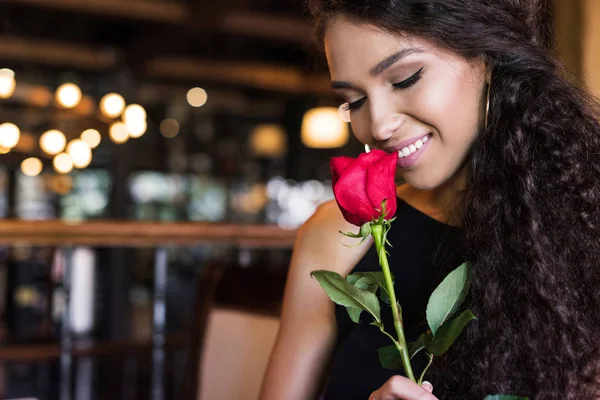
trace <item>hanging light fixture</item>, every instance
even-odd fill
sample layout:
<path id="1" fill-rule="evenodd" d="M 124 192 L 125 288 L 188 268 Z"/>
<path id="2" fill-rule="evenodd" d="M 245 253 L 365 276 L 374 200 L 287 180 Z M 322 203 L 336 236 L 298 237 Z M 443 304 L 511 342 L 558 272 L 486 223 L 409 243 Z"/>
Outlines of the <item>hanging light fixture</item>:
<path id="1" fill-rule="evenodd" d="M 207 101 L 207 93 L 204 89 L 197 87 L 190 89 L 187 93 L 186 97 L 189 104 L 194 107 L 200 107 L 204 105 Z"/>
<path id="2" fill-rule="evenodd" d="M 52 129 L 46 132 L 40 137 L 40 146 L 43 151 L 50 155 L 55 155 L 63 151 L 66 145 L 66 140 L 65 136 L 61 131 Z"/>
<path id="3" fill-rule="evenodd" d="M 73 167 L 73 161 L 70 155 L 66 153 L 60 153 L 54 157 L 53 162 L 53 166 L 56 172 L 63 174 L 69 173 Z"/>
<path id="4" fill-rule="evenodd" d="M 24 175 L 32 177 L 34 176 L 38 176 L 41 172 L 43 168 L 42 161 L 37 158 L 31 157 L 24 160 L 21 164 L 21 170 Z"/>
<path id="5" fill-rule="evenodd" d="M 15 124 L 11 123 L 4 123 L 0 125 L 0 146 L 7 149 L 11 149 L 16 146 L 19 141 L 20 137 L 20 130 Z"/>
<path id="6" fill-rule="evenodd" d="M 130 137 L 133 138 L 138 138 L 140 137 L 146 132 L 147 128 L 147 122 L 144 120 L 140 120 L 142 121 L 137 121 L 131 122 L 128 124 L 126 124 L 127 129 Z"/>
<path id="7" fill-rule="evenodd" d="M 303 119 L 301 131 L 301 139 L 304 145 L 311 148 L 335 148 L 344 146 L 348 142 L 349 136 L 348 124 L 341 120 L 337 108 L 331 107 L 321 107 L 312 109 L 306 112 Z"/>
<path id="8" fill-rule="evenodd" d="M 147 127 L 146 117 L 146 113 L 145 109 L 141 106 L 137 104 L 131 104 L 125 108 L 125 111 L 123 112 L 122 121 L 126 126 L 129 136 L 133 138 L 138 138 L 142 136 L 146 131 Z"/>
<path id="9" fill-rule="evenodd" d="M 172 118 L 168 118 L 164 120 L 163 120 L 160 125 L 160 131 L 163 136 L 167 138 L 172 138 L 176 136 L 179 132 L 180 126 L 177 120 L 176 120 Z"/>
<path id="10" fill-rule="evenodd" d="M 100 102 L 100 109 L 103 115 L 109 118 L 115 118 L 122 114 L 125 107 L 125 101 L 122 96 L 116 93 L 109 93 L 102 98 Z"/>
<path id="11" fill-rule="evenodd" d="M 126 107 L 123 113 L 122 121 L 126 124 L 130 123 L 134 123 L 140 121 L 146 121 L 146 113 L 145 109 L 141 106 L 137 104 L 131 104 Z"/>
<path id="12" fill-rule="evenodd" d="M 115 122 L 110 126 L 109 131 L 109 136 L 114 143 L 121 144 L 126 142 L 129 138 L 129 133 L 125 124 L 121 122 Z"/>
<path id="13" fill-rule="evenodd" d="M 66 148 L 66 152 L 70 155 L 73 162 L 73 166 L 80 169 L 87 167 L 91 163 L 92 157 L 92 152 L 89 146 L 86 142 L 81 139 L 74 139 L 69 142 Z"/>
<path id="14" fill-rule="evenodd" d="M 56 99 L 58 103 L 61 107 L 68 108 L 73 108 L 77 106 L 81 101 L 82 97 L 82 93 L 79 87 L 72 83 L 65 83 L 58 88 L 56 92 Z"/>
<path id="15" fill-rule="evenodd" d="M 249 141 L 250 148 L 255 155 L 263 157 L 275 158 L 283 156 L 285 154 L 287 147 L 287 136 L 283 127 L 276 124 L 260 124 L 253 129 L 250 134 Z"/>
<path id="16" fill-rule="evenodd" d="M 97 130 L 93 129 L 89 129 L 82 132 L 80 138 L 88 144 L 91 149 L 95 148 L 100 144 L 101 140 L 101 136 L 99 132 Z"/>
<path id="17" fill-rule="evenodd" d="M 16 87 L 15 73 L 12 70 L 4 68 L 6 69 L 0 69 L 0 98 L 6 99 L 12 96 Z"/>

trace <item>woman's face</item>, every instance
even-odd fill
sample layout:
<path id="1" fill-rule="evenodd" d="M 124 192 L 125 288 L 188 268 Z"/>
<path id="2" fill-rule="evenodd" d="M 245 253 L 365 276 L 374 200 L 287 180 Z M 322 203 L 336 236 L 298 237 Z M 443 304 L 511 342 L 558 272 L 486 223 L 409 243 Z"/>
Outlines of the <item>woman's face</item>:
<path id="1" fill-rule="evenodd" d="M 486 66 L 482 60 L 469 61 L 454 53 L 442 49 L 428 41 L 417 37 L 396 35 L 384 32 L 371 25 L 357 25 L 340 16 L 329 22 L 325 37 L 325 47 L 333 88 L 348 104 L 352 128 L 358 140 L 372 147 L 391 152 L 399 152 L 398 167 L 402 175 L 411 186 L 421 189 L 435 189 L 457 175 L 478 132 L 484 124 L 486 99 Z"/>

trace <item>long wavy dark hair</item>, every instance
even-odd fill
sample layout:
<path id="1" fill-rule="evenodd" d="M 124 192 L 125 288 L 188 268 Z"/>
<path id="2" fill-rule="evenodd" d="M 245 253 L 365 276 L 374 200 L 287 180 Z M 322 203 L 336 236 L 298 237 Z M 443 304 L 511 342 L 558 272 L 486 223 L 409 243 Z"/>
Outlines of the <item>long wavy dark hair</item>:
<path id="1" fill-rule="evenodd" d="M 392 33 L 406 33 L 428 39 L 469 59 L 481 56 L 493 67 L 488 126 L 480 132 L 467 160 L 468 180 L 462 207 L 466 256 L 472 266 L 468 305 L 477 316 L 447 354 L 435 360 L 428 374 L 440 399 L 480 399 L 491 393 L 515 394 L 537 399 L 590 399 L 600 394 L 600 131 L 596 104 L 585 91 L 569 84 L 562 67 L 552 55 L 551 3 L 545 0 L 307 0 L 321 40 L 329 19 L 340 14 L 354 22 L 372 24 Z"/>

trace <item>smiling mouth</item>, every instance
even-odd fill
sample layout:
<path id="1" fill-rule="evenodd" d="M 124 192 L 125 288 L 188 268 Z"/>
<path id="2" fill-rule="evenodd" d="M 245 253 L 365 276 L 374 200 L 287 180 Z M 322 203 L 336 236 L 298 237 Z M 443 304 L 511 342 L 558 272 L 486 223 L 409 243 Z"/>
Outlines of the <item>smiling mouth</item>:
<path id="1" fill-rule="evenodd" d="M 428 133 L 428 134 L 419 139 L 413 143 L 399 150 L 398 153 L 399 158 L 402 158 L 407 157 L 416 152 L 430 139 L 431 139 L 431 133 Z"/>

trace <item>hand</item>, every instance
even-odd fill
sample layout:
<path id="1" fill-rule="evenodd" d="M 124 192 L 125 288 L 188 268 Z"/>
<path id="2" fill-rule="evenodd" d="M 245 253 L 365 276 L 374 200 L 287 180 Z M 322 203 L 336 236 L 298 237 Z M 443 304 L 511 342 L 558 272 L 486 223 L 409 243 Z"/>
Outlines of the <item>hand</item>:
<path id="1" fill-rule="evenodd" d="M 397 375 L 392 377 L 380 388 L 370 395 L 369 400 L 438 400 L 438 398 L 432 394 L 433 390 L 433 386 L 428 382 L 424 381 L 421 386 L 418 385 L 407 378 L 402 376 Z"/>

